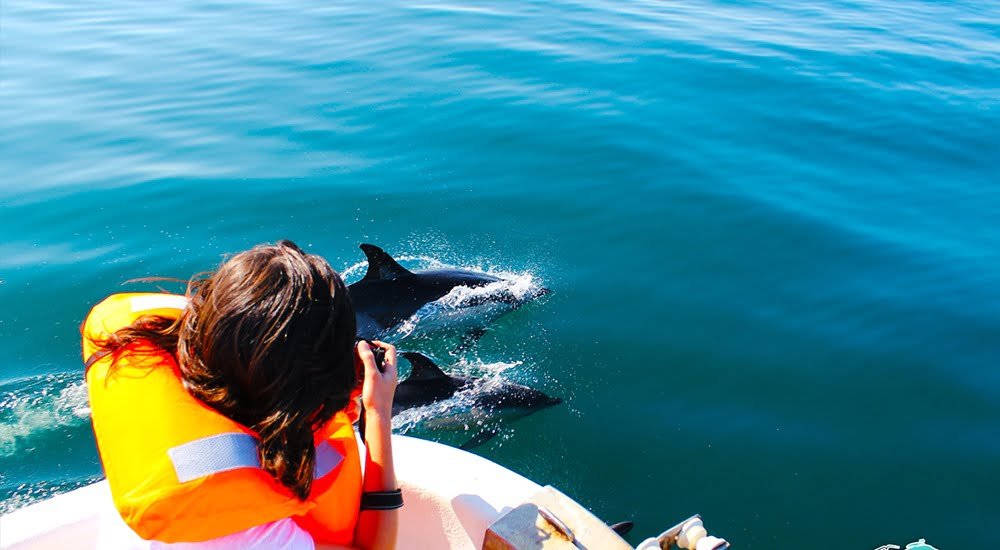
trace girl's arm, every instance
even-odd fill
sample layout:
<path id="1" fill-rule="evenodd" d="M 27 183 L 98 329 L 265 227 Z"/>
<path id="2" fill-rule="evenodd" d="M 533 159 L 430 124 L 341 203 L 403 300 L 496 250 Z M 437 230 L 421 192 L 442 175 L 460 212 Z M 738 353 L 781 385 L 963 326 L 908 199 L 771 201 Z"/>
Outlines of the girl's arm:
<path id="1" fill-rule="evenodd" d="M 373 342 L 386 351 L 383 363 L 384 372 L 379 372 L 375 365 L 374 355 L 366 342 L 360 341 L 357 347 L 358 355 L 364 366 L 364 384 L 362 399 L 365 409 L 365 419 L 366 463 L 362 491 L 367 492 L 393 491 L 399 488 L 394 472 L 391 439 L 392 402 L 397 381 L 396 350 L 394 346 L 380 342 Z M 366 550 L 393 549 L 395 545 L 398 526 L 398 510 L 361 510 L 355 533 L 355 545 Z"/>

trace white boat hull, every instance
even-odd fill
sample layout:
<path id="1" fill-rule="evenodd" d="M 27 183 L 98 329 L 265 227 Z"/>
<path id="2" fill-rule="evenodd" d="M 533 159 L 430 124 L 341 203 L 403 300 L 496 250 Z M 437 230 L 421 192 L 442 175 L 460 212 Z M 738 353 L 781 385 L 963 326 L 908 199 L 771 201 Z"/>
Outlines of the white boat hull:
<path id="1" fill-rule="evenodd" d="M 500 516 L 540 491 L 542 487 L 528 479 L 492 462 L 467 452 L 440 444 L 403 436 L 392 436 L 397 477 L 404 492 L 405 505 L 401 510 L 398 548 L 481 548 L 486 528 Z M 113 506 L 107 482 L 102 481 L 23 508 L 0 517 L 0 550 L 20 550 L 58 548 L 90 549 L 121 547 L 109 541 L 125 541 L 136 537 L 124 523 Z"/>

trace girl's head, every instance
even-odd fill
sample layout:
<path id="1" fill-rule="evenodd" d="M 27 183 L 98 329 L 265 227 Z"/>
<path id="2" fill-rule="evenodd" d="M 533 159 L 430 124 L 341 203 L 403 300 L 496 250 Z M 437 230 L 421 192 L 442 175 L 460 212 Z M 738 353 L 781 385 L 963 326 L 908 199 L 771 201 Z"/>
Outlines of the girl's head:
<path id="1" fill-rule="evenodd" d="M 357 321 L 344 282 L 322 257 L 307 254 L 288 240 L 272 245 L 260 245 L 230 258 L 212 275 L 192 282 L 188 292 L 190 301 L 179 326 L 176 355 L 185 386 L 192 395 L 229 418 L 254 430 L 259 436 L 262 467 L 301 498 L 307 497 L 311 486 L 315 456 L 313 433 L 347 405 L 357 381 L 354 348 Z"/>

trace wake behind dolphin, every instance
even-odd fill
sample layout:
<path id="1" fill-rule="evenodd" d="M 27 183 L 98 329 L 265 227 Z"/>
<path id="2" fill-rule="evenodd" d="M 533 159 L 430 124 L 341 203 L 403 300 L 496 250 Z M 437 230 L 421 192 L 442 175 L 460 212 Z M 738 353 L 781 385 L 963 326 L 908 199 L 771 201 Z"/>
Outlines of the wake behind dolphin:
<path id="1" fill-rule="evenodd" d="M 535 285 L 525 287 L 516 285 L 506 279 L 480 271 L 450 268 L 409 271 L 378 246 L 362 243 L 361 247 L 368 260 L 368 271 L 361 280 L 348 286 L 357 319 L 359 338 L 379 338 L 431 309 L 436 314 L 475 311 L 479 313 L 480 321 L 487 322 L 536 298 L 549 293 L 548 289 Z"/>

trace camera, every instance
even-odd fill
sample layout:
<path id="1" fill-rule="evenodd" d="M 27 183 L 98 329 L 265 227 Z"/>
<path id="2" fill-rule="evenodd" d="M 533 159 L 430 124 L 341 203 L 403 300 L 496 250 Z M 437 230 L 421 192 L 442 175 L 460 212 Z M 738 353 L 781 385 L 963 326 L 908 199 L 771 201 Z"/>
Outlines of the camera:
<path id="1" fill-rule="evenodd" d="M 374 356 L 375 367 L 378 369 L 380 373 L 384 373 L 385 349 L 375 344 L 370 340 L 358 338 L 355 343 L 355 347 L 360 341 L 365 341 L 369 346 Z"/>

